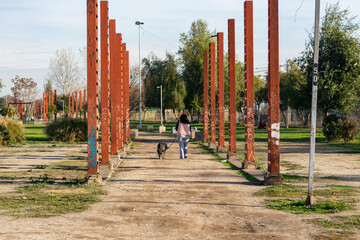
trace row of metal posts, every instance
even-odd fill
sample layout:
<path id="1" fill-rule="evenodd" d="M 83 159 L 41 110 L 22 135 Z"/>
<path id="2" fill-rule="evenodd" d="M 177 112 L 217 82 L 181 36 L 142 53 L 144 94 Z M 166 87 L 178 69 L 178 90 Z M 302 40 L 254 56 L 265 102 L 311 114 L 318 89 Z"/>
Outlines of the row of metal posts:
<path id="1" fill-rule="evenodd" d="M 101 33 L 100 37 L 101 53 L 101 128 L 102 132 L 101 151 L 101 167 L 107 168 L 110 164 L 110 156 L 117 156 L 130 139 L 129 102 L 129 53 L 126 49 L 126 43 L 122 42 L 122 33 L 116 33 L 116 20 L 109 20 L 109 5 L 108 1 L 100 1 L 100 27 Z M 101 181 L 101 177 L 99 173 L 98 144 L 98 62 L 98 0 L 87 0 L 87 74 L 88 130 L 88 182 L 92 177 L 96 181 Z"/>
<path id="2" fill-rule="evenodd" d="M 268 172 L 265 178 L 265 183 L 271 185 L 282 184 L 282 177 L 280 173 L 280 110 L 279 87 L 279 60 L 278 5 L 278 0 L 269 0 L 268 5 L 269 10 L 268 23 L 268 70 L 269 74 L 268 83 L 268 118 L 269 122 L 268 135 Z M 244 3 L 244 51 L 245 97 L 245 160 L 243 163 L 243 168 L 256 168 L 254 155 L 255 151 L 254 144 L 254 86 L 253 55 L 253 1 L 247 0 Z M 204 51 L 204 143 L 209 141 L 208 125 L 209 121 L 208 103 L 209 79 L 210 81 L 210 140 L 209 147 L 216 148 L 216 101 L 215 90 L 216 86 L 215 77 L 215 43 L 209 43 L 209 51 Z M 229 149 L 227 155 L 228 159 L 237 159 L 236 140 L 236 87 L 235 56 L 235 19 L 228 19 L 228 48 L 229 96 Z M 224 65 L 223 50 L 223 33 L 217 33 L 217 66 L 218 72 L 217 76 L 218 82 L 218 137 L 217 152 L 226 152 L 225 144 L 224 107 L 224 79 L 223 72 Z"/>
<path id="3" fill-rule="evenodd" d="M 50 91 L 43 93 L 43 98 L 41 104 L 41 109 L 42 109 L 41 113 L 41 117 L 45 122 L 49 122 L 49 120 L 47 116 L 47 112 L 48 114 L 50 110 L 50 106 L 55 104 L 56 106 L 56 99 L 57 93 L 56 95 L 56 90 L 51 90 L 53 91 Z"/>
<path id="4" fill-rule="evenodd" d="M 72 118 L 74 113 L 75 113 L 75 118 L 77 118 L 79 117 L 79 113 L 83 108 L 83 116 L 85 120 L 86 118 L 86 90 L 83 90 L 83 96 L 84 96 L 82 105 L 82 95 L 81 91 L 79 91 L 73 92 L 68 94 L 68 117 L 71 118 Z"/>

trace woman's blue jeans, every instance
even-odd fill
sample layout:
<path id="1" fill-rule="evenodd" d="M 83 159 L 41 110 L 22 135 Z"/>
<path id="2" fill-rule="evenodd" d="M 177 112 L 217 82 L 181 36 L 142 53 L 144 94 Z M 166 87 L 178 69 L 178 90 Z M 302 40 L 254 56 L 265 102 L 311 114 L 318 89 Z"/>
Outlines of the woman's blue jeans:
<path id="1" fill-rule="evenodd" d="M 181 159 L 183 158 L 187 158 L 187 152 L 188 148 L 189 136 L 185 135 L 181 135 L 177 136 L 177 138 L 179 142 L 180 157 Z"/>

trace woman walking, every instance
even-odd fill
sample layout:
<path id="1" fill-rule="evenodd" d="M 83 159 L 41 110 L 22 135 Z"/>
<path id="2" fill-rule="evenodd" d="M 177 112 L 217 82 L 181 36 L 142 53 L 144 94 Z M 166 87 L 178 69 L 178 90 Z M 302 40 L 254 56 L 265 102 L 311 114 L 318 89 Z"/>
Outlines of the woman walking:
<path id="1" fill-rule="evenodd" d="M 191 133 L 191 127 L 188 119 L 186 115 L 184 114 L 183 113 L 180 117 L 180 119 L 177 123 L 176 127 L 177 133 L 177 138 L 179 142 L 180 155 L 180 159 L 187 158 L 187 150 L 188 150 L 187 146 L 189 141 L 189 137 Z"/>

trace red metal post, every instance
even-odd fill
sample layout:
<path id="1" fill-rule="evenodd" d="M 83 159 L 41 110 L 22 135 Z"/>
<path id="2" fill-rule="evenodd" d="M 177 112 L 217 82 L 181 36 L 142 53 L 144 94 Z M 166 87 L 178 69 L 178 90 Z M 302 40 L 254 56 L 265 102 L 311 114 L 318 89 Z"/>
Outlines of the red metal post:
<path id="1" fill-rule="evenodd" d="M 78 92 L 75 92 L 75 106 L 76 118 L 78 118 Z"/>
<path id="2" fill-rule="evenodd" d="M 225 144 L 225 132 L 224 111 L 224 55 L 223 38 L 223 34 L 224 33 L 220 32 L 217 35 L 217 63 L 218 69 L 217 73 L 218 79 L 218 146 L 217 150 L 218 152 L 222 152 L 226 151 Z"/>
<path id="3" fill-rule="evenodd" d="M 253 1 L 248 1 L 248 0 L 244 2 L 244 62 L 245 96 L 245 154 L 244 168 L 248 168 L 249 163 L 253 164 L 255 163 L 254 154 L 254 96 L 254 82 L 253 59 Z"/>
<path id="4" fill-rule="evenodd" d="M 71 112 L 72 117 L 73 117 L 74 111 L 74 93 L 72 93 L 71 98 L 72 99 Z"/>
<path id="5" fill-rule="evenodd" d="M 209 82 L 208 75 L 208 51 L 204 51 L 203 54 L 203 73 L 204 77 L 203 81 L 204 93 L 204 108 L 203 112 L 204 124 L 204 137 L 203 142 L 207 142 L 209 141 L 208 130 L 208 122 L 209 118 L 208 113 L 208 80 Z"/>
<path id="6" fill-rule="evenodd" d="M 118 139 L 117 134 L 116 113 L 116 97 L 117 93 L 116 88 L 116 75 L 115 77 L 116 68 L 116 21 L 112 19 L 109 21 L 110 31 L 110 99 L 111 103 L 110 107 L 111 117 L 111 154 L 117 154 L 118 150 L 117 149 L 117 141 Z"/>
<path id="7" fill-rule="evenodd" d="M 56 106 L 57 103 L 57 90 L 54 90 L 54 102 Z"/>
<path id="8" fill-rule="evenodd" d="M 79 109 L 80 117 L 81 119 L 81 115 L 82 103 L 82 98 L 81 91 L 79 91 Z"/>
<path id="9" fill-rule="evenodd" d="M 130 139 L 130 120 L 129 97 L 129 82 L 130 78 L 129 69 L 129 51 L 126 51 L 126 62 L 125 67 L 126 65 L 126 72 L 125 70 L 126 76 L 125 80 L 126 84 L 126 104 L 126 140 L 129 141 Z"/>
<path id="10" fill-rule="evenodd" d="M 230 113 L 230 124 L 229 147 L 229 153 L 232 153 L 231 155 L 236 156 L 236 88 L 235 61 L 235 20 L 233 19 L 229 19 L 228 22 L 228 48 L 229 58 L 228 62 L 229 62 L 228 66 L 229 70 L 228 69 L 229 75 L 229 95 L 230 99 L 229 103 L 230 103 L 229 109 Z M 230 156 L 229 154 L 227 155 Z"/>
<path id="11" fill-rule="evenodd" d="M 110 158 L 109 137 L 109 76 L 109 16 L 109 5 L 108 1 L 102 1 L 101 4 L 101 28 L 100 26 L 101 32 L 101 124 L 102 138 L 101 142 L 102 156 L 101 162 L 105 163 L 109 162 Z"/>
<path id="12" fill-rule="evenodd" d="M 269 33 L 268 46 L 269 47 L 268 54 L 269 67 L 268 72 L 268 119 L 269 123 L 268 132 L 268 173 L 265 179 L 266 184 L 282 184 L 282 177 L 280 174 L 280 108 L 279 85 L 279 42 L 278 19 L 278 0 L 269 0 L 268 3 L 269 12 L 268 21 L 268 29 Z"/>
<path id="13" fill-rule="evenodd" d="M 86 91 L 84 88 L 84 105 L 83 103 L 84 107 L 84 120 L 86 120 L 87 105 L 86 98 Z"/>
<path id="14" fill-rule="evenodd" d="M 210 112 L 210 140 L 209 147 L 214 148 L 216 145 L 216 91 L 215 87 L 216 83 L 215 82 L 215 44 L 216 43 L 213 42 L 209 43 L 209 66 L 210 86 L 210 101 L 211 105 Z"/>
<path id="15" fill-rule="evenodd" d="M 127 124 L 126 123 L 126 43 L 122 43 L 122 84 L 122 138 L 123 144 L 126 144 L 127 140 L 126 131 L 127 133 L 126 128 Z"/>
<path id="16" fill-rule="evenodd" d="M 122 34 L 117 32 L 116 37 L 116 58 L 115 62 L 116 66 L 115 74 L 116 78 L 116 83 L 115 83 L 117 95 L 116 93 L 116 120 L 117 128 L 118 134 L 117 132 L 118 142 L 118 148 L 122 148 L 123 147 L 122 136 L 122 108 L 121 104 L 122 94 L 121 90 L 122 80 Z"/>
<path id="17" fill-rule="evenodd" d="M 88 115 L 88 176 L 95 175 L 99 172 L 98 165 L 98 0 L 87 0 L 87 84 L 88 94 L 87 98 L 88 108 L 87 107 Z"/>
<path id="18" fill-rule="evenodd" d="M 51 94 L 51 105 L 49 106 L 54 105 L 54 92 L 52 89 Z"/>
<path id="19" fill-rule="evenodd" d="M 45 106 L 45 93 L 43 93 L 42 109 L 42 115 L 43 119 L 42 117 L 43 121 L 46 121 Z"/>
<path id="20" fill-rule="evenodd" d="M 68 95 L 68 116 L 70 120 L 71 117 L 71 101 L 70 92 Z"/>

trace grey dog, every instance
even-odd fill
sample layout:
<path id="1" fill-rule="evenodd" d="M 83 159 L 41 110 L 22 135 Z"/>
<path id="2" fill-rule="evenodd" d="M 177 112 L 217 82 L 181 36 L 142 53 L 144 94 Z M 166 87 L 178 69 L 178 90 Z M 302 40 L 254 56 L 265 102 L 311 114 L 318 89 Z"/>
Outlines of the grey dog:
<path id="1" fill-rule="evenodd" d="M 159 156 L 159 159 L 164 159 L 165 157 L 165 153 L 168 148 L 166 143 L 158 143 L 157 148 L 157 152 Z"/>

